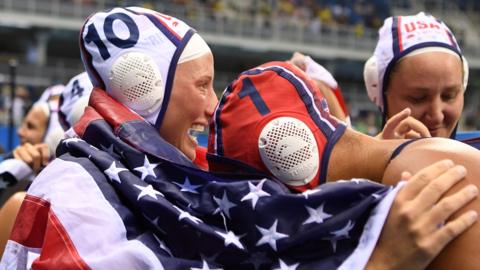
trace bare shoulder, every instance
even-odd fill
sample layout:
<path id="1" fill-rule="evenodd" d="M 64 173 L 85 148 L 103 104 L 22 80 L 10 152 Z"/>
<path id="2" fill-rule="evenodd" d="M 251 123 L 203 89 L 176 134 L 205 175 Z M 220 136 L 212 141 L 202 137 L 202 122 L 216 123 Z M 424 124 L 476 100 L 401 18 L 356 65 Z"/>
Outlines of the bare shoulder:
<path id="1" fill-rule="evenodd" d="M 480 171 L 472 167 L 476 164 L 480 164 L 480 151 L 466 144 L 455 140 L 443 138 L 425 138 L 414 142 L 405 147 L 395 158 L 390 161 L 386 168 L 383 178 L 383 182 L 387 184 L 396 184 L 400 179 L 400 174 L 404 171 L 415 173 L 425 167 L 443 159 L 451 159 L 457 164 L 464 165 L 472 173 L 479 173 Z"/>
<path id="2" fill-rule="evenodd" d="M 400 174 L 404 171 L 408 171 L 413 174 L 434 162 L 444 159 L 451 159 L 455 164 L 462 165 L 467 168 L 467 176 L 446 193 L 445 198 L 469 184 L 473 184 L 480 188 L 480 154 L 478 150 L 460 142 L 447 139 L 433 138 L 419 140 L 405 147 L 402 152 L 389 163 L 383 177 L 383 182 L 387 184 L 394 184 L 400 180 Z M 459 237 L 450 243 L 432 263 L 428 269 L 476 269 L 480 263 L 480 257 L 477 256 L 478 252 L 477 243 L 480 236 L 480 227 L 477 223 Z M 480 210 L 480 202 L 477 198 L 466 205 L 453 215 L 453 219 L 469 209 Z"/>

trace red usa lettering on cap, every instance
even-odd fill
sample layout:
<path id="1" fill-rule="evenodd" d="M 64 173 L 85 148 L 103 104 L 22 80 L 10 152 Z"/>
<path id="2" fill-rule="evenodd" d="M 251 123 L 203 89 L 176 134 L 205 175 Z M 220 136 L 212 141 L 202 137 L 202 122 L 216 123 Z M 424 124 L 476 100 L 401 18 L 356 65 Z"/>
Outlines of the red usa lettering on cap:
<path id="1" fill-rule="evenodd" d="M 404 30 L 408 33 L 412 32 L 418 29 L 425 29 L 429 28 L 434 29 L 432 28 L 439 29 L 440 31 L 441 27 L 440 24 L 432 22 L 428 23 L 427 23 L 423 21 L 418 21 L 414 22 L 411 22 L 403 24 L 403 26 Z"/>

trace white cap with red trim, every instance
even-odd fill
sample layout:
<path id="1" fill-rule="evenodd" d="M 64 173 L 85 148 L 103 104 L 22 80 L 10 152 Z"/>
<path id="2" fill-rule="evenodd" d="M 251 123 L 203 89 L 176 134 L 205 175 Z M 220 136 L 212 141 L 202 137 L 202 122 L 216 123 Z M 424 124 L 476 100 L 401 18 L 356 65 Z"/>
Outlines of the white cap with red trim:
<path id="1" fill-rule="evenodd" d="M 147 9 L 138 7 L 130 7 L 126 8 L 114 8 L 108 11 L 95 13 L 86 22 L 83 27 L 80 40 L 82 59 L 94 86 L 105 89 L 107 93 L 143 117 L 150 123 L 159 127 L 165 113 L 172 88 L 175 70 L 184 49 L 190 39 L 195 33 L 189 26 L 179 19 Z M 188 50 L 190 54 L 197 55 L 197 50 Z"/>
<path id="2" fill-rule="evenodd" d="M 462 55 L 461 51 L 453 34 L 445 23 L 430 15 L 421 12 L 416 15 L 410 16 L 399 16 L 387 18 L 379 31 L 379 39 L 374 54 L 366 63 L 364 69 L 364 78 L 367 91 L 370 99 L 384 112 L 384 89 L 389 77 L 390 71 L 399 60 L 409 55 L 433 51 L 439 51 L 451 53 L 459 56 L 463 62 L 464 76 L 464 90 L 468 81 L 468 64 L 466 60 Z"/>

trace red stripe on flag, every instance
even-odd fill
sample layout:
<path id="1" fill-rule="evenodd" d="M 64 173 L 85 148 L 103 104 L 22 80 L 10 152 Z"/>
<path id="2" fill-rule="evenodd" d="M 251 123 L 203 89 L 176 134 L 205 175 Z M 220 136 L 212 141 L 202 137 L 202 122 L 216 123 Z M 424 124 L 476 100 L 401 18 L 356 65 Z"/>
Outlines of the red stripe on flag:
<path id="1" fill-rule="evenodd" d="M 43 246 L 40 257 L 35 260 L 32 265 L 32 269 L 91 269 L 83 260 L 78 253 L 66 230 L 54 213 L 50 210 L 48 217 L 48 223 L 45 234 L 45 238 L 46 240 Z"/>
<path id="2" fill-rule="evenodd" d="M 92 91 L 90 98 L 89 103 L 96 111 L 103 118 L 109 123 L 113 124 L 115 131 L 119 127 L 126 122 L 140 120 L 144 121 L 144 119 L 137 114 L 131 111 L 127 106 L 116 100 L 101 89 L 95 87 Z"/>
<path id="3" fill-rule="evenodd" d="M 94 109 L 88 106 L 85 109 L 84 113 L 78 121 L 74 124 L 73 128 L 75 132 L 79 137 L 83 137 L 83 135 L 85 132 L 87 127 L 94 121 L 103 119 Z"/>
<path id="4" fill-rule="evenodd" d="M 10 239 L 24 246 L 31 248 L 41 248 L 41 252 L 40 257 L 35 260 L 32 265 L 32 269 L 91 269 L 79 255 L 65 229 L 57 217 L 51 210 L 50 203 L 38 197 L 27 194 L 18 214 Z"/>
<path id="5" fill-rule="evenodd" d="M 40 248 L 43 244 L 45 230 L 50 206 L 49 202 L 27 194 L 22 204 L 18 214 L 11 234 L 10 239 L 27 247 L 36 248 Z"/>
<path id="6" fill-rule="evenodd" d="M 195 148 L 196 152 L 196 156 L 194 161 L 193 161 L 195 165 L 196 165 L 200 168 L 206 171 L 208 171 L 208 163 L 206 155 L 207 153 L 207 149 L 204 147 L 198 146 Z"/>

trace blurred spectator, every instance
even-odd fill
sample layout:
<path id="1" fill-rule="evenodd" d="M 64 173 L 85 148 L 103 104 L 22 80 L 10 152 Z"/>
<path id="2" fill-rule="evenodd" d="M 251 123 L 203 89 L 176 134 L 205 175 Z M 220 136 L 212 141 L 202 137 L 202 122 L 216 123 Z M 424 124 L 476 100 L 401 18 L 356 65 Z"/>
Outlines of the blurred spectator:
<path id="1" fill-rule="evenodd" d="M 363 110 L 359 112 L 357 117 L 353 118 L 353 121 L 352 121 L 354 129 L 360 132 L 371 136 L 375 136 L 380 131 L 379 128 L 380 124 L 379 126 L 380 119 L 377 117 L 376 112 L 372 111 Z"/>
<path id="2" fill-rule="evenodd" d="M 14 125 L 16 126 L 20 125 L 25 114 L 31 104 L 29 91 L 23 86 L 18 86 L 15 92 L 15 96 L 13 102 L 13 113 Z M 3 103 L 1 107 L 2 107 L 2 115 L 3 113 L 2 122 L 4 124 L 8 123 L 8 119 L 10 112 L 11 100 L 9 87 L 4 87 L 2 90 L 2 99 Z"/>

